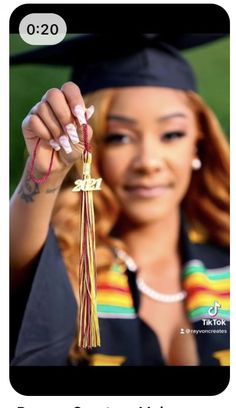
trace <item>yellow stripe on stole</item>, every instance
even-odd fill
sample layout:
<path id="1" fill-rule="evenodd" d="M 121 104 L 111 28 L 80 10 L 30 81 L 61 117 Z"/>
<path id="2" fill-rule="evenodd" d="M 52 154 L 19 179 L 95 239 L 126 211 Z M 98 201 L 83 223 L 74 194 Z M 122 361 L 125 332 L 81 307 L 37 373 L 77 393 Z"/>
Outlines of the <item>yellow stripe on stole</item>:
<path id="1" fill-rule="evenodd" d="M 131 298 L 128 294 L 122 295 L 123 294 L 118 294 L 115 292 L 104 293 L 106 292 L 98 289 L 97 296 L 97 303 L 100 304 L 106 304 L 119 306 L 128 307 L 133 307 L 133 303 Z"/>
<path id="2" fill-rule="evenodd" d="M 114 356 L 110 355 L 100 354 L 96 353 L 98 354 L 91 354 L 90 357 L 90 361 L 89 365 L 94 366 L 120 366 L 126 359 L 126 357 L 124 356 Z"/>
<path id="3" fill-rule="evenodd" d="M 119 275 L 112 272 L 110 273 L 111 272 L 107 273 L 102 273 L 97 275 L 97 285 L 113 285 L 119 287 L 117 288 L 127 289 L 128 287 L 128 281 L 126 276 L 124 275 Z"/>
<path id="4" fill-rule="evenodd" d="M 193 286 L 202 286 L 207 288 L 208 289 L 213 289 L 221 291 L 228 291 L 230 288 L 230 280 L 228 279 L 223 279 L 218 281 L 214 280 L 212 280 L 204 274 L 195 272 L 197 273 L 195 273 L 186 277 L 184 280 L 184 286 L 187 290 Z"/>
<path id="5" fill-rule="evenodd" d="M 221 366 L 229 366 L 230 364 L 230 350 L 222 350 L 220 351 L 214 352 L 212 356 L 218 360 Z"/>
<path id="6" fill-rule="evenodd" d="M 194 295 L 193 293 L 190 298 L 187 299 L 187 308 L 191 310 L 196 308 L 199 307 L 205 306 L 209 306 L 213 305 L 216 300 L 220 304 L 222 309 L 229 309 L 230 303 L 228 298 L 224 298 L 216 295 L 212 295 L 205 293 L 201 292 L 200 294 L 199 292 Z"/>

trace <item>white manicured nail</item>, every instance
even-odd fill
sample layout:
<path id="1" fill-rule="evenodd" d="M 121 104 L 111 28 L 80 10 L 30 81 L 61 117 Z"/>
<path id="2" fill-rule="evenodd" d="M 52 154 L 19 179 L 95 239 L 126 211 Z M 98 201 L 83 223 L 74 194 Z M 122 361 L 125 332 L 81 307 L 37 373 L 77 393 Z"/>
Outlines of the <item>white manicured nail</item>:
<path id="1" fill-rule="evenodd" d="M 50 142 L 49 143 L 52 148 L 57 151 L 59 151 L 61 148 L 59 144 L 53 139 L 52 139 L 48 141 Z"/>
<path id="2" fill-rule="evenodd" d="M 69 137 L 72 143 L 75 144 L 79 143 L 79 138 L 75 125 L 72 123 L 69 124 L 65 126 L 65 127 Z"/>
<path id="3" fill-rule="evenodd" d="M 80 124 L 83 125 L 83 124 L 87 124 L 87 122 L 85 116 L 85 112 L 84 108 L 80 105 L 77 105 L 74 109 L 74 113 L 77 118 L 78 119 Z"/>
<path id="4" fill-rule="evenodd" d="M 72 152 L 72 148 L 71 148 L 68 136 L 64 135 L 63 135 L 59 137 L 59 141 L 61 146 L 65 151 L 68 154 Z"/>
<path id="5" fill-rule="evenodd" d="M 93 105 L 90 106 L 90 107 L 86 109 L 87 119 L 88 120 L 91 118 L 94 113 L 94 109 L 95 110 Z"/>

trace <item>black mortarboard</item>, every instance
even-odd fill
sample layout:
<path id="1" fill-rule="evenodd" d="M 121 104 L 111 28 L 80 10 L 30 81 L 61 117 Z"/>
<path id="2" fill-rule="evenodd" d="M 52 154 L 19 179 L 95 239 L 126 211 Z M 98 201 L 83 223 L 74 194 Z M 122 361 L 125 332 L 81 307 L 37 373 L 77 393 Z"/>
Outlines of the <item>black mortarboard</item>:
<path id="1" fill-rule="evenodd" d="M 213 41 L 224 36 L 223 34 L 183 34 L 169 35 L 157 33 L 153 34 L 132 34 L 127 36 L 108 34 L 82 34 L 59 44 L 42 48 L 16 55 L 11 57 L 11 64 L 34 63 L 57 65 L 66 65 L 73 66 L 72 80 L 80 86 L 81 92 L 85 94 L 102 88 L 133 86 L 157 86 L 196 91 L 196 80 L 192 69 L 188 62 L 182 57 L 180 51 Z"/>

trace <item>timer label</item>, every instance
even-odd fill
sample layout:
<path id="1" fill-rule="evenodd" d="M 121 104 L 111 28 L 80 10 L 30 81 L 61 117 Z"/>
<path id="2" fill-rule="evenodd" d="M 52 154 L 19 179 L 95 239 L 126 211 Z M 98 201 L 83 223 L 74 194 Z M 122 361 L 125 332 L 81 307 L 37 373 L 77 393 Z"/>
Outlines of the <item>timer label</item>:
<path id="1" fill-rule="evenodd" d="M 67 27 L 65 22 L 63 18 L 57 14 L 51 13 L 31 13 L 24 17 L 21 21 L 19 27 L 19 33 L 22 39 L 27 43 L 31 45 L 54 45 L 62 41 L 65 36 L 67 31 Z"/>

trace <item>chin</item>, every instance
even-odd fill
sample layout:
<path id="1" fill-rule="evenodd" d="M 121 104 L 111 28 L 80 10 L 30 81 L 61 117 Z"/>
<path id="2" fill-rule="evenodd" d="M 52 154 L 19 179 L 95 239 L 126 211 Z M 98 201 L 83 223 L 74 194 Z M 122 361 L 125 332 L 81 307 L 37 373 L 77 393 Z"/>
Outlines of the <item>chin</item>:
<path id="1" fill-rule="evenodd" d="M 135 224 L 140 225 L 155 223 L 161 221 L 167 217 L 172 213 L 174 209 L 171 205 L 171 207 L 164 205 L 156 205 L 155 207 L 151 206 L 145 206 L 144 208 L 140 208 L 140 206 L 136 206 L 136 208 L 128 208 L 123 210 L 124 213 L 127 219 L 131 221 L 131 222 Z"/>

